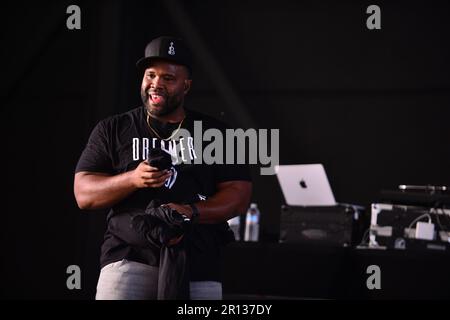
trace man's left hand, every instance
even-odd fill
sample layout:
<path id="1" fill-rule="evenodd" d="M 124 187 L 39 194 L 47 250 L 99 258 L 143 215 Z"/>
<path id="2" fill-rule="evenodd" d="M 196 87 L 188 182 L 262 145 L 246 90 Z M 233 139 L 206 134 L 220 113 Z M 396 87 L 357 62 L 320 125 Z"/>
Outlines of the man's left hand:
<path id="1" fill-rule="evenodd" d="M 162 206 L 167 206 L 181 214 L 185 215 L 189 218 L 191 218 L 193 213 L 192 210 L 192 209 L 189 205 L 185 205 L 173 203 L 167 203 L 169 204 L 165 204 Z M 177 244 L 182 240 L 183 236 L 182 234 L 180 237 L 171 239 L 168 243 L 169 246 L 173 246 Z"/>
<path id="2" fill-rule="evenodd" d="M 189 218 L 191 218 L 193 214 L 192 209 L 189 205 L 186 205 L 174 203 L 167 203 L 169 204 L 165 204 L 162 206 L 167 206 L 181 214 L 185 215 Z"/>

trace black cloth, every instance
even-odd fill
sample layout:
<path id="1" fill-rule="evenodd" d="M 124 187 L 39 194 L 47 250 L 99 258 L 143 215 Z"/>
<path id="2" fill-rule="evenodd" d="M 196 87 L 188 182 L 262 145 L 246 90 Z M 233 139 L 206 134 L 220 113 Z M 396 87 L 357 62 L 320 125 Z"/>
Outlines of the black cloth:
<path id="1" fill-rule="evenodd" d="M 158 201 L 152 200 L 145 210 L 139 209 L 126 209 L 115 214 L 110 220 L 111 226 L 110 230 L 115 236 L 124 240 L 130 245 L 144 248 L 150 246 L 160 251 L 157 296 L 158 300 L 177 299 L 189 299 L 189 277 L 187 259 L 187 254 L 184 240 L 173 246 L 168 246 L 168 241 L 182 235 L 187 234 L 190 230 L 190 219 L 167 206 L 160 206 Z"/>
<path id="2" fill-rule="evenodd" d="M 245 165 L 229 164 L 206 164 L 204 161 L 200 164 L 193 163 L 196 157 L 202 156 L 184 149 L 177 156 L 181 163 L 174 165 L 176 172 L 176 179 L 171 187 L 147 188 L 139 189 L 111 208 L 107 218 L 108 226 L 103 242 L 100 263 L 102 267 L 112 262 L 126 259 L 148 264 L 154 266 L 159 266 L 160 253 L 157 248 L 135 246 L 118 237 L 112 232 L 111 219 L 116 213 L 124 209 L 133 208 L 144 209 L 151 200 L 158 199 L 163 203 L 191 203 L 206 199 L 214 194 L 219 183 L 236 180 L 250 180 L 249 168 Z M 139 107 L 122 114 L 116 115 L 100 121 L 93 130 L 86 146 L 77 164 L 76 172 L 88 171 L 115 175 L 135 169 L 140 162 L 146 159 L 148 148 L 161 147 L 167 149 L 180 144 L 181 140 L 161 141 L 156 137 L 147 124 L 145 107 Z M 221 247 L 230 240 L 230 232 L 229 225 L 225 222 L 216 224 L 197 224 L 185 239 L 189 261 L 190 281 L 199 281 L 203 280 L 220 281 L 220 265 Z M 187 110 L 185 119 L 181 128 L 187 130 L 193 138 L 194 136 L 194 121 L 201 121 L 200 135 L 210 128 L 218 129 L 223 133 L 227 127 L 223 123 L 215 119 L 199 113 Z M 177 128 L 179 124 L 169 124 L 165 125 L 152 119 L 151 125 L 164 137 L 168 137 L 173 129 Z M 225 162 L 226 156 L 225 149 L 222 156 Z M 203 142 L 203 150 L 209 143 Z M 195 150 L 199 150 L 194 140 Z"/>
<path id="3" fill-rule="evenodd" d="M 167 246 L 170 240 L 185 234 L 189 230 L 190 224 L 190 219 L 167 206 L 161 206 L 158 201 L 152 200 L 144 211 L 140 210 L 133 210 L 130 215 L 131 221 L 130 227 L 137 232 L 142 234 L 150 245 L 159 247 L 162 245 Z M 114 220 L 115 216 L 111 219 Z"/>

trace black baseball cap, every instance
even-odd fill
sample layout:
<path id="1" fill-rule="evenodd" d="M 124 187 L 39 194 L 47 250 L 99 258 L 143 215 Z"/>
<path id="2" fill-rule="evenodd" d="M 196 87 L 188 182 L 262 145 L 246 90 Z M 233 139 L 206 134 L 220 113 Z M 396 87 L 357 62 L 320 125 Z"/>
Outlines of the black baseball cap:
<path id="1" fill-rule="evenodd" d="M 143 72 L 148 66 L 152 60 L 156 59 L 160 59 L 167 60 L 176 64 L 183 65 L 187 67 L 190 73 L 192 73 L 192 62 L 191 55 L 189 50 L 185 44 L 182 39 L 174 37 L 168 36 L 162 36 L 155 39 L 148 43 L 145 49 L 145 56 L 137 61 L 136 65 L 140 72 Z"/>

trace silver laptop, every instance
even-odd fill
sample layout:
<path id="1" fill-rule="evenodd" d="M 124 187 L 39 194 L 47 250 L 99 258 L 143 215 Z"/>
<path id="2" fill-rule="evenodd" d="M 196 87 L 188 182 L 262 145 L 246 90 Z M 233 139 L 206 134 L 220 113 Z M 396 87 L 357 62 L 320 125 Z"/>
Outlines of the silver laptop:
<path id="1" fill-rule="evenodd" d="M 325 171 L 322 164 L 304 164 L 300 165 L 280 165 L 275 167 L 276 174 L 287 204 L 293 206 L 332 206 L 337 205 Z"/>

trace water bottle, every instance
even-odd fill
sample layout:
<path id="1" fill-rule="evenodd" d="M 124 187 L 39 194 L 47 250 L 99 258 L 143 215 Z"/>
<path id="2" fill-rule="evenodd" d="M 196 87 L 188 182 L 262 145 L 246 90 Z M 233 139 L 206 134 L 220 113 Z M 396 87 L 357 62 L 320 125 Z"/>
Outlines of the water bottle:
<path id="1" fill-rule="evenodd" d="M 260 213 L 256 203 L 251 203 L 250 207 L 247 212 L 246 219 L 245 235 L 244 240 L 247 241 L 258 241 L 259 237 L 259 227 Z"/>
<path id="2" fill-rule="evenodd" d="M 236 241 L 240 241 L 240 216 L 237 216 L 231 219 L 227 221 L 229 225 L 231 230 L 233 231 L 235 238 Z"/>

